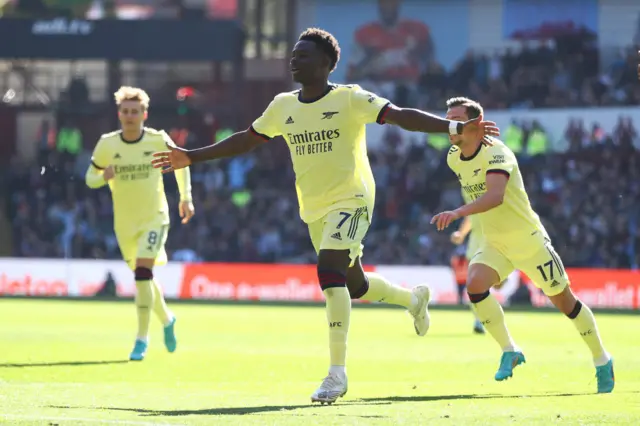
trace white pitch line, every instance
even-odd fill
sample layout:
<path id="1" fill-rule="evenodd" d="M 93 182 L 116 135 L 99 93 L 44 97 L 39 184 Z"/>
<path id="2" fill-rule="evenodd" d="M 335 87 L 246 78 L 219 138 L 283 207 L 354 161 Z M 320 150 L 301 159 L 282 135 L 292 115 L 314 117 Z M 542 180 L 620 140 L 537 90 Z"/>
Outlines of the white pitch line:
<path id="1" fill-rule="evenodd" d="M 89 422 L 103 424 L 124 425 L 147 426 L 185 426 L 184 424 L 172 423 L 157 423 L 140 421 L 122 420 L 110 420 L 93 418 L 71 417 L 42 416 L 28 415 L 22 415 L 0 414 L 0 419 L 27 420 L 54 421 L 68 421 Z"/>

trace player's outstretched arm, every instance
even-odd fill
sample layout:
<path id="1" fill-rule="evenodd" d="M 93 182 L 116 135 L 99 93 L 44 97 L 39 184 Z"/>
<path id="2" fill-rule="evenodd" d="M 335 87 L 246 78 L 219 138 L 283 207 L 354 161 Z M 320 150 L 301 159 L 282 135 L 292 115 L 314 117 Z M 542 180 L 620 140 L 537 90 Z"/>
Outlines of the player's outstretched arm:
<path id="1" fill-rule="evenodd" d="M 482 115 L 476 118 L 465 122 L 451 121 L 420 110 L 408 108 L 400 108 L 390 104 L 384 115 L 384 122 L 396 125 L 406 130 L 428 133 L 447 133 L 453 135 L 462 135 L 474 136 L 480 139 L 489 136 L 499 136 L 500 132 L 495 122 L 488 121 L 484 121 Z"/>
<path id="2" fill-rule="evenodd" d="M 217 143 L 201 148 L 192 150 L 188 150 L 177 147 L 169 147 L 169 151 L 155 153 L 152 165 L 156 168 L 163 168 L 162 172 L 166 173 L 185 168 L 192 164 L 217 159 L 237 156 L 249 152 L 265 141 L 259 136 L 249 129 L 236 133 Z"/>
<path id="3" fill-rule="evenodd" d="M 488 211 L 502 204 L 506 190 L 509 176 L 503 173 L 487 173 L 486 180 L 487 191 L 476 200 L 453 211 L 447 211 L 437 214 L 432 218 L 431 223 L 436 225 L 439 231 L 448 227 L 451 223 L 460 218 Z"/>

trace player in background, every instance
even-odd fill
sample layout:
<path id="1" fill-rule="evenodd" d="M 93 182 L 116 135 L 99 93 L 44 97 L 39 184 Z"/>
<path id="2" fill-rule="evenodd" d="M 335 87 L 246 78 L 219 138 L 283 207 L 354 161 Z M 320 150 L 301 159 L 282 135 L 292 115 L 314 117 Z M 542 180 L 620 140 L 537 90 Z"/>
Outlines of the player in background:
<path id="1" fill-rule="evenodd" d="M 333 85 L 327 80 L 339 61 L 340 50 L 337 40 L 328 32 L 318 29 L 308 29 L 302 33 L 293 50 L 290 65 L 293 80 L 302 85 L 302 89 L 277 95 L 264 112 L 248 129 L 237 133 L 213 145 L 190 151 L 171 146 L 171 151 L 157 153 L 153 164 L 167 172 L 180 169 L 194 163 L 234 156 L 246 153 L 279 135 L 283 136 L 289 147 L 296 178 L 296 187 L 302 220 L 307 224 L 313 245 L 318 255 L 317 267 L 319 283 L 326 299 L 326 310 L 329 334 L 330 367 L 328 375 L 311 397 L 313 402 L 331 403 L 347 392 L 347 378 L 345 365 L 352 298 L 405 306 L 413 317 L 416 334 L 423 336 L 429 328 L 428 304 L 430 296 L 429 288 L 423 285 L 410 290 L 393 284 L 378 274 L 364 272 L 361 263 L 362 243 L 370 224 L 375 200 L 375 185 L 367 154 L 365 125 L 369 123 L 390 123 L 412 131 L 460 134 L 481 138 L 486 134 L 494 135 L 499 133 L 494 123 L 484 122 L 479 118 L 465 123 L 447 120 L 415 109 L 402 109 L 356 85 Z"/>
<path id="2" fill-rule="evenodd" d="M 112 194 L 114 217 L 114 229 L 123 258 L 134 272 L 136 287 L 135 303 L 137 308 L 138 330 L 133 350 L 130 355 L 130 360 L 139 361 L 144 359 L 147 349 L 150 318 L 150 311 L 153 310 L 164 326 L 164 341 L 168 352 L 175 352 L 177 344 L 174 329 L 176 318 L 166 305 L 161 287 L 153 275 L 153 266 L 167 263 L 167 256 L 164 247 L 169 227 L 169 213 L 162 174 L 149 164 L 153 153 L 175 145 L 165 132 L 144 127 L 144 121 L 148 118 L 149 96 L 141 88 L 121 87 L 115 94 L 121 130 L 103 135 L 95 147 L 90 165 L 86 174 L 86 183 L 91 188 L 99 188 L 108 184 Z M 179 211 L 183 224 L 188 222 L 195 213 L 191 198 L 190 171 L 186 168 L 175 173 L 180 195 Z"/>
<path id="3" fill-rule="evenodd" d="M 468 235 L 469 237 L 467 242 L 466 251 L 457 251 L 451 258 L 451 265 L 455 275 L 459 299 L 460 304 L 464 303 L 464 298 L 469 261 L 478 248 L 479 244 L 478 225 L 473 223 L 477 220 L 472 215 L 464 218 L 457 231 L 451 234 L 451 242 L 461 248 Z M 475 317 L 473 331 L 478 334 L 485 334 L 485 329 L 472 308 Z M 465 203 L 469 202 L 464 193 L 462 195 Z"/>
<path id="4" fill-rule="evenodd" d="M 503 281 L 515 269 L 521 270 L 547 295 L 552 303 L 570 319 L 591 351 L 596 370 L 598 393 L 610 393 L 614 387 L 613 361 L 603 346 L 593 313 L 572 292 L 569 279 L 561 261 L 554 249 L 548 235 L 537 214 L 532 210 L 515 155 L 500 141 L 494 138 L 492 146 L 486 146 L 482 139 L 474 135 L 451 136 L 452 146 L 447 156 L 448 164 L 458 178 L 465 194 L 473 201 L 453 211 L 446 211 L 434 216 L 433 221 L 441 231 L 457 219 L 475 215 L 482 230 L 481 246 L 470 261 L 467 283 L 467 292 L 477 314 L 484 326 L 501 347 L 503 353 L 495 379 L 504 380 L 512 376 L 514 367 L 526 361 L 524 355 L 512 338 L 506 326 L 502 307 L 490 292 L 491 287 Z M 483 109 L 478 103 L 466 98 L 454 98 L 447 101 L 447 118 L 454 120 L 465 120 L 483 115 Z"/>

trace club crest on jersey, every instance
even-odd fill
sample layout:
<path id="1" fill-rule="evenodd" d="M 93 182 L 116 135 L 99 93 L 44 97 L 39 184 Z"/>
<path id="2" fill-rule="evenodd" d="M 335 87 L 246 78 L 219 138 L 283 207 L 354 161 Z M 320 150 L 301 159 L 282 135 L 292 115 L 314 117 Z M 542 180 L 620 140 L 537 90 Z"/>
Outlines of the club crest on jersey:
<path id="1" fill-rule="evenodd" d="M 330 119 L 335 115 L 339 113 L 340 112 L 334 111 L 330 111 L 328 112 L 324 112 L 322 113 L 323 115 L 322 119 Z"/>
<path id="2" fill-rule="evenodd" d="M 474 175 L 473 175 L 474 177 L 478 176 L 479 172 L 483 169 L 475 169 L 474 171 Z"/>

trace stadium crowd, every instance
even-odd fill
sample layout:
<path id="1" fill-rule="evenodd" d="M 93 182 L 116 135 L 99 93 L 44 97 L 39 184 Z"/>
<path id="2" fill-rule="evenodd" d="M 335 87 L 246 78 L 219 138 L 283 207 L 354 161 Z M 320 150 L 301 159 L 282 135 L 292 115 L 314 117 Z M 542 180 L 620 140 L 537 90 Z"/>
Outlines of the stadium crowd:
<path id="1" fill-rule="evenodd" d="M 630 119 L 621 118 L 613 134 L 606 134 L 594 122 L 589 129 L 576 118 L 569 123 L 565 136 L 569 150 L 563 153 L 545 153 L 525 147 L 533 132 L 529 122 L 522 129 L 525 142 L 520 161 L 532 203 L 542 217 L 564 262 L 569 266 L 637 267 L 640 263 L 640 231 L 638 227 L 640 191 L 640 154 L 634 146 L 638 136 Z M 177 217 L 177 188 L 172 175 L 165 179 L 174 224 L 167 245 L 173 260 L 259 261 L 264 262 L 310 262 L 315 257 L 305 225 L 299 219 L 288 150 L 283 140 L 276 140 L 246 156 L 197 166 L 192 169 L 193 191 L 196 215 L 190 224 L 181 226 Z M 577 44 L 546 45 L 496 57 L 468 54 L 450 74 L 434 63 L 419 81 L 420 91 L 407 90 L 401 83 L 390 96 L 400 105 L 416 105 L 426 108 L 439 108 L 447 96 L 464 93 L 484 104 L 486 108 L 521 108 L 576 105 L 626 105 L 640 102 L 635 52 L 622 54 L 604 74 L 597 74 L 598 53 L 584 40 Z M 85 186 L 84 175 L 97 135 L 94 125 L 75 130 L 72 126 L 57 130 L 57 144 L 39 142 L 38 164 L 22 164 L 15 158 L 3 177 L 8 197 L 8 216 L 12 226 L 14 255 L 29 257 L 120 258 L 113 230 L 109 189 L 91 190 Z M 447 264 L 453 249 L 447 236 L 428 223 L 433 213 L 460 204 L 459 186 L 445 163 L 445 145 L 428 144 L 419 136 L 409 143 L 398 143 L 392 131 L 379 149 L 370 149 L 369 153 L 378 188 L 373 224 L 366 239 L 365 261 L 372 263 L 415 264 Z M 189 131 L 187 147 L 207 145 L 212 136 Z"/>
<path id="2" fill-rule="evenodd" d="M 577 119 L 570 123 L 565 133 L 570 149 L 566 152 L 520 157 L 521 166 L 532 203 L 541 216 L 567 266 L 627 268 L 640 265 L 640 232 L 638 228 L 640 189 L 640 154 L 633 143 L 638 137 L 630 119 L 622 118 L 613 134 L 606 134 L 596 126 L 590 131 Z M 173 222 L 167 246 L 172 260 L 199 261 L 309 262 L 315 257 L 305 225 L 299 219 L 288 150 L 283 140 L 275 140 L 246 156 L 197 166 L 192 169 L 193 191 L 196 215 L 189 225 L 180 225 L 177 216 L 177 189 L 173 175 L 165 178 Z M 91 190 L 85 186 L 84 176 L 91 149 L 71 153 L 68 148 L 49 148 L 43 144 L 38 165 L 25 166 L 15 163 L 7 170 L 6 183 L 11 190 L 9 207 L 12 224 L 15 256 L 31 257 L 120 258 L 113 230 L 109 189 Z M 365 261 L 373 263 L 411 264 L 447 264 L 453 248 L 446 233 L 439 233 L 429 223 L 432 213 L 460 204 L 460 189 L 445 160 L 446 153 L 418 139 L 399 145 L 391 132 L 388 137 L 380 149 L 370 150 L 370 157 L 377 184 L 377 199 L 372 227 L 366 239 Z"/>
<path id="3" fill-rule="evenodd" d="M 492 55 L 469 51 L 450 72 L 436 62 L 429 63 L 416 85 L 404 82 L 380 84 L 372 83 L 375 88 L 392 99 L 399 105 L 410 105 L 430 109 L 438 108 L 447 99 L 462 93 L 480 102 L 488 109 L 558 107 L 578 106 L 583 107 L 617 105 L 637 105 L 640 101 L 640 88 L 637 84 L 637 49 L 622 49 L 608 67 L 601 72 L 599 64 L 600 59 L 597 49 L 588 41 L 574 44 L 543 43 L 537 46 L 524 44 L 520 49 L 508 49 L 504 52 Z M 362 84 L 369 85 L 369 81 Z"/>

